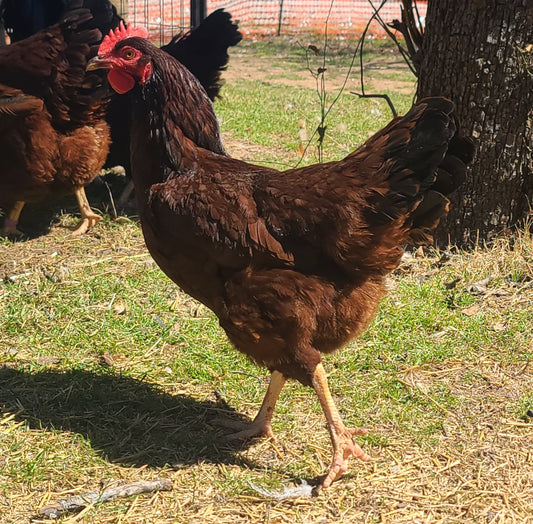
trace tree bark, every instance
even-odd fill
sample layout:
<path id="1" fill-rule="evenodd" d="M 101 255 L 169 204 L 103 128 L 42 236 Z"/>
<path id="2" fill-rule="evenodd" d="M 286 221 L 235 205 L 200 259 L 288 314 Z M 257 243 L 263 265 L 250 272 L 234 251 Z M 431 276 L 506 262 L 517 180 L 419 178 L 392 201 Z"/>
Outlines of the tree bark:
<path id="1" fill-rule="evenodd" d="M 489 240 L 499 233 L 512 227 L 528 216 L 533 195 L 533 0 L 429 0 L 417 98 L 441 94 L 455 101 L 462 131 L 475 140 L 477 151 L 474 161 L 468 171 L 466 182 L 452 198 L 451 212 L 438 229 L 436 239 L 441 246 L 450 243 L 463 246 L 479 241 Z"/>

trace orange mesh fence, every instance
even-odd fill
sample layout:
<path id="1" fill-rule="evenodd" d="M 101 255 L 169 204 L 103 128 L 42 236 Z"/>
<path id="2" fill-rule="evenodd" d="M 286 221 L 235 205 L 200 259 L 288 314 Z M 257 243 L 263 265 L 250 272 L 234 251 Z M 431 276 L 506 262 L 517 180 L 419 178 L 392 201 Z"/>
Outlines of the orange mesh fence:
<path id="1" fill-rule="evenodd" d="M 207 14 L 222 7 L 231 13 L 245 36 L 268 35 L 310 32 L 324 32 L 327 26 L 328 33 L 350 36 L 360 35 L 373 15 L 374 10 L 369 0 L 207 0 Z M 188 0 L 128 0 L 127 5 L 127 17 L 129 21 L 147 26 L 154 40 L 158 40 L 163 43 L 169 40 L 175 33 L 189 28 L 190 20 L 190 5 Z M 378 13 L 386 23 L 401 17 L 401 0 L 388 0 Z M 368 34 L 374 37 L 385 37 L 386 33 L 377 21 L 372 21 Z M 418 0 L 417 6 L 422 22 L 426 14 L 427 2 Z M 381 4 L 380 0 L 373 0 L 373 4 L 376 8 Z M 126 4 L 125 0 L 121 0 L 121 4 Z"/>

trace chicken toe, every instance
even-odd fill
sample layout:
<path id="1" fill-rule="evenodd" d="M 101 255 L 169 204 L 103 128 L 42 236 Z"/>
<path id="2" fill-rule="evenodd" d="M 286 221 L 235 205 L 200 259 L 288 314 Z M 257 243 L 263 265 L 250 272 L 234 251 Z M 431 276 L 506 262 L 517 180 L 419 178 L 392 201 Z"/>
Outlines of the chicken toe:
<path id="1" fill-rule="evenodd" d="M 229 419 L 217 419 L 216 422 L 220 425 L 237 431 L 235 433 L 231 433 L 225 437 L 228 441 L 241 440 L 246 440 L 248 439 L 265 437 L 272 438 L 274 437 L 272 430 L 271 423 L 263 418 L 258 420 L 257 416 L 253 421 L 249 422 Z"/>
<path id="2" fill-rule="evenodd" d="M 20 215 L 25 203 L 24 201 L 16 201 L 9 211 L 7 216 L 5 217 L 2 229 L 0 231 L 1 236 L 14 237 L 20 237 L 24 236 L 24 233 L 18 230 L 16 226 L 17 226 Z"/>
<path id="3" fill-rule="evenodd" d="M 91 208 L 86 196 L 85 191 L 83 187 L 78 187 L 75 192 L 79 207 L 81 216 L 81 219 L 76 229 L 72 233 L 73 236 L 79 236 L 84 234 L 101 220 L 101 216 L 96 214 Z"/>
<path id="4" fill-rule="evenodd" d="M 348 469 L 350 457 L 356 457 L 363 461 L 372 460 L 353 439 L 353 435 L 359 435 L 366 434 L 368 430 L 361 428 L 349 429 L 345 428 L 344 432 L 335 437 L 333 446 L 334 450 L 332 463 L 321 484 L 321 488 L 328 488 L 334 481 L 339 479 Z"/>

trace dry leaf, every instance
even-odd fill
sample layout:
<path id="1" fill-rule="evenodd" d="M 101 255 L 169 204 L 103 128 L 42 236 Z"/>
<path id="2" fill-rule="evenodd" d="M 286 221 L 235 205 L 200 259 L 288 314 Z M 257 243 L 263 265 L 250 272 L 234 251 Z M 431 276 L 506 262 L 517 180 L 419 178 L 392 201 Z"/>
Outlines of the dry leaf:
<path id="1" fill-rule="evenodd" d="M 479 313 L 480 309 L 481 308 L 477 305 L 472 305 L 474 306 L 471 306 L 462 310 L 462 313 L 470 317 L 474 316 Z"/>
<path id="2" fill-rule="evenodd" d="M 126 312 L 126 308 L 127 309 L 125 304 L 121 302 L 116 302 L 113 306 L 113 308 L 114 312 L 118 315 L 120 315 Z"/>
<path id="3" fill-rule="evenodd" d="M 488 285 L 490 281 L 490 277 L 489 277 L 480 281 L 470 284 L 466 285 L 466 290 L 471 293 L 483 295 L 487 293 Z"/>
<path id="4" fill-rule="evenodd" d="M 505 330 L 506 328 L 506 324 L 502 322 L 496 322 L 496 323 L 492 325 L 492 329 L 497 332 L 500 332 Z"/>
<path id="5" fill-rule="evenodd" d="M 112 355 L 108 352 L 107 351 L 102 355 L 101 356 L 101 363 L 111 367 L 114 363 L 114 359 Z"/>

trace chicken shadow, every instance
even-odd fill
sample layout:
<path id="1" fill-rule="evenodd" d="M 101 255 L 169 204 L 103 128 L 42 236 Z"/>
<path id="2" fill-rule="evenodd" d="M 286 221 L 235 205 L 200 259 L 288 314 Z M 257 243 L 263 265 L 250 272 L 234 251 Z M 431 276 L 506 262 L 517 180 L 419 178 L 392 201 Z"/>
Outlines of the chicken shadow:
<path id="1" fill-rule="evenodd" d="M 39 203 L 27 203 L 22 211 L 18 227 L 25 234 L 18 241 L 34 239 L 47 234 L 62 214 L 67 213 L 71 214 L 75 217 L 79 217 L 80 212 L 74 195 L 69 195 Z M 103 215 L 107 215 L 113 218 L 120 215 L 137 218 L 138 212 L 132 199 L 125 208 L 118 208 L 117 200 L 128 183 L 128 179 L 124 176 L 109 172 L 103 176 L 99 176 L 85 188 L 86 194 L 92 209 Z M 0 218 L 1 224 L 4 218 Z"/>
<path id="2" fill-rule="evenodd" d="M 49 370 L 36 373 L 5 367 L 0 369 L 0 408 L 16 413 L 16 419 L 24 422 L 34 429 L 59 430 L 77 433 L 88 439 L 92 448 L 102 453 L 106 460 L 128 466 L 175 467 L 203 462 L 234 464 L 255 468 L 255 464 L 239 456 L 238 451 L 244 449 L 250 443 L 239 443 L 237 448 L 229 446 L 219 428 L 209 422 L 222 414 L 239 419 L 232 409 L 223 402 L 199 401 L 184 395 L 170 395 L 141 380 L 114 374 L 98 374 L 76 369 L 64 372 Z"/>

